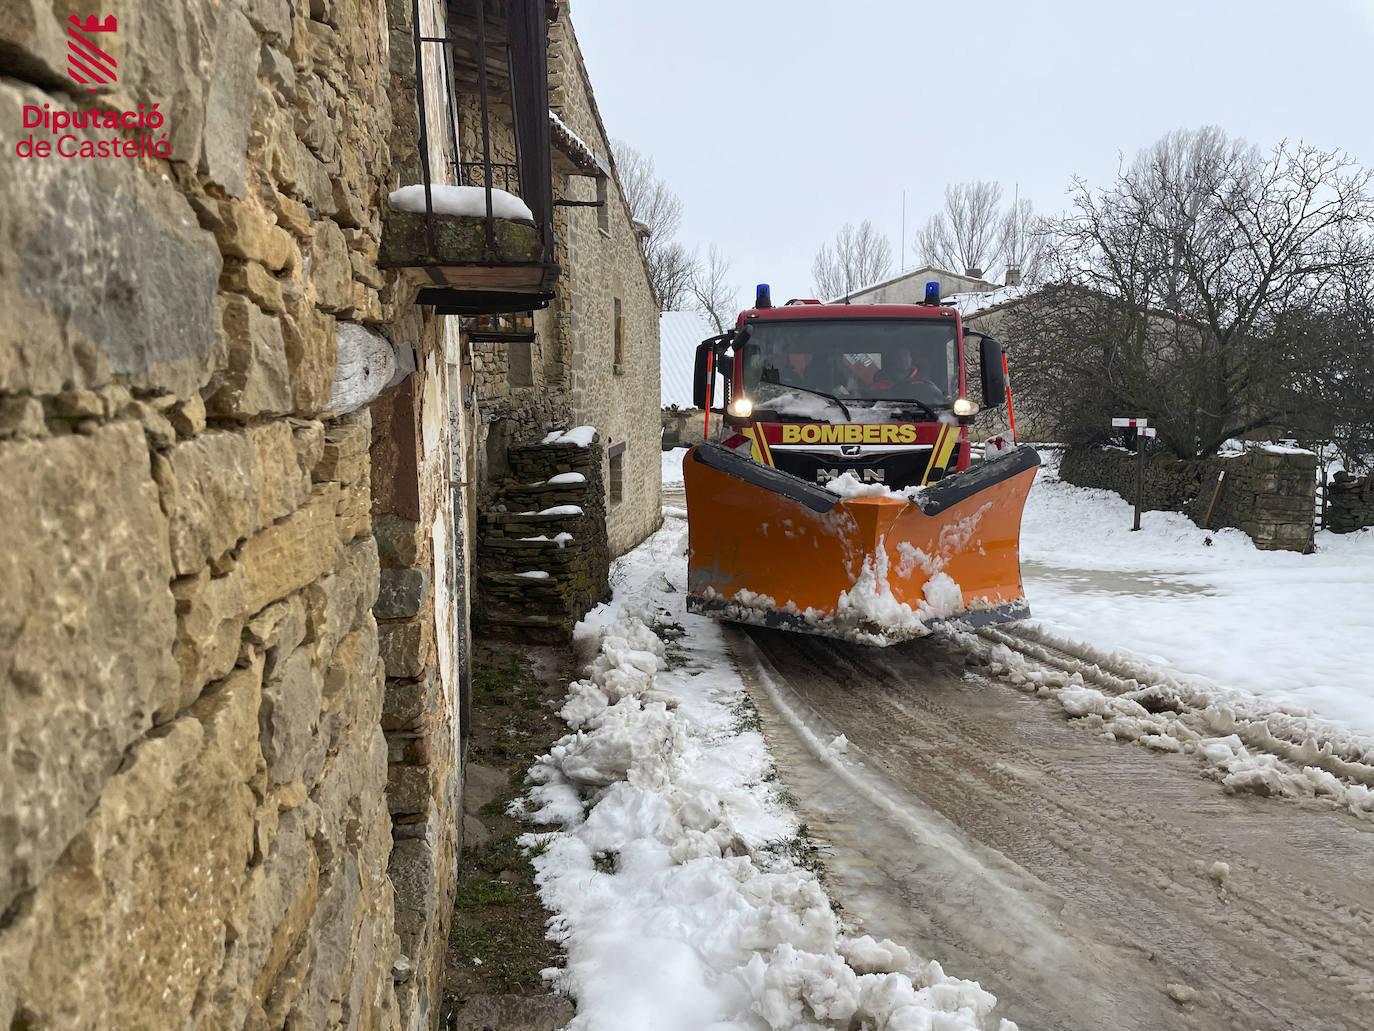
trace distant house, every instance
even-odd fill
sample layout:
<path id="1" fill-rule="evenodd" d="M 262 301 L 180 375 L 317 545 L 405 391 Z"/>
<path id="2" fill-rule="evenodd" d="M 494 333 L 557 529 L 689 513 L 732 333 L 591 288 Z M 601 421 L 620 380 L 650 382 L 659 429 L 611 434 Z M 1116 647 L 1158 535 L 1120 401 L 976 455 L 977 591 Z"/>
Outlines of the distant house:
<path id="1" fill-rule="evenodd" d="M 929 264 L 878 283 L 869 285 L 850 292 L 848 296 L 850 303 L 877 304 L 914 304 L 924 301 L 926 282 L 939 281 L 942 295 L 989 293 L 999 289 L 998 285 L 983 279 L 977 270 L 968 270 L 964 276 Z M 833 301 L 844 301 L 842 296 Z"/>

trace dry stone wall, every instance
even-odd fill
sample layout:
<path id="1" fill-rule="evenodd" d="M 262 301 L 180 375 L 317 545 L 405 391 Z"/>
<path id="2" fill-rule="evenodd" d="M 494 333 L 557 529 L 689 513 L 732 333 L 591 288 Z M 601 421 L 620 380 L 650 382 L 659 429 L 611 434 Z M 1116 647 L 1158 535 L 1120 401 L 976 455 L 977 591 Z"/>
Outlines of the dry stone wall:
<path id="1" fill-rule="evenodd" d="M 1313 551 L 1316 477 L 1316 456 L 1309 452 L 1256 449 L 1237 456 L 1184 462 L 1166 455 L 1146 456 L 1143 510 L 1181 511 L 1200 524 L 1204 523 L 1220 473 L 1225 473 L 1223 488 L 1208 526 L 1241 528 L 1261 550 L 1289 550 L 1307 553 Z M 1081 486 L 1111 489 L 1133 504 L 1136 497 L 1136 456 L 1119 448 L 1081 449 L 1066 451 L 1059 470 L 1065 481 Z"/>
<path id="2" fill-rule="evenodd" d="M 502 482 L 493 503 L 481 518 L 480 569 L 475 617 L 481 629 L 490 635 L 510 634 L 558 643 L 568 640 L 575 623 L 592 607 L 610 597 L 609 576 L 610 554 L 606 533 L 605 490 L 601 477 L 603 450 L 598 440 L 586 446 L 553 443 L 511 447 L 510 453 L 511 476 Z"/>
<path id="3" fill-rule="evenodd" d="M 1344 470 L 1337 472 L 1326 488 L 1325 528 L 1337 533 L 1349 533 L 1374 525 L 1374 474 L 1356 478 Z"/>
<path id="4" fill-rule="evenodd" d="M 119 83 L 92 96 L 66 76 L 66 3 L 10 0 L 0 24 L 0 515 L 0 1025 L 16 1028 L 367 1029 L 434 1027 L 454 864 L 459 776 L 455 655 L 463 648 L 449 597 L 467 568 L 454 553 L 450 484 L 463 476 L 451 466 L 444 352 L 457 341 L 420 318 L 376 265 L 381 196 L 395 185 L 392 150 L 414 140 L 414 113 L 405 118 L 410 4 L 349 0 L 110 0 Z M 411 436 L 397 443 L 395 421 L 333 407 L 339 325 L 363 324 L 421 355 Z M 382 562 L 372 530 L 375 458 L 386 452 L 416 479 L 418 557 L 398 563 L 394 534 Z M 142 151 L 140 129 L 29 126 L 44 106 L 50 112 L 159 110 L 158 147 Z M 22 157 L 22 144 L 133 146 L 132 157 Z M 421 668 L 390 627 L 418 616 L 433 650 Z"/>

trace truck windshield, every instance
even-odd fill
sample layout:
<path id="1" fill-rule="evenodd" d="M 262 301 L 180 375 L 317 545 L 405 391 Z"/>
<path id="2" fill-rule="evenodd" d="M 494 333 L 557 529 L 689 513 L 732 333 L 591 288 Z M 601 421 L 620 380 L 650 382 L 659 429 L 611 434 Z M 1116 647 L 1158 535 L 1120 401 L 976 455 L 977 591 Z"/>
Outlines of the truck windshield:
<path id="1" fill-rule="evenodd" d="M 958 350 L 953 319 L 800 319 L 796 320 L 760 320 L 751 324 L 743 352 L 743 389 L 756 406 L 798 416 L 818 416 L 816 392 L 842 399 L 847 405 L 851 400 L 881 402 L 915 401 L 930 408 L 951 405 L 958 391 Z"/>

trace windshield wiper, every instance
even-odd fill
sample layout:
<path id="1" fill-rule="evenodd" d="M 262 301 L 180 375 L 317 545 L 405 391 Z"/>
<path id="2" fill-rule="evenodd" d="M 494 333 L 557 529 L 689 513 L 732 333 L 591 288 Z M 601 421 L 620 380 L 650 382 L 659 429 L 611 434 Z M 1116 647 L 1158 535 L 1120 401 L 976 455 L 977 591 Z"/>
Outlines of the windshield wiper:
<path id="1" fill-rule="evenodd" d="M 930 405 L 918 399 L 913 398 L 897 399 L 889 399 L 883 398 L 883 402 L 892 406 L 909 405 L 913 405 L 917 406 L 919 410 L 929 416 L 932 421 L 939 421 L 939 415 Z"/>
<path id="2" fill-rule="evenodd" d="M 789 390 L 795 390 L 819 396 L 832 402 L 842 409 L 847 421 L 852 422 L 852 416 L 847 406 L 837 397 L 831 394 L 794 384 L 778 382 L 772 385 Z M 759 407 L 771 410 L 767 402 L 760 401 Z"/>

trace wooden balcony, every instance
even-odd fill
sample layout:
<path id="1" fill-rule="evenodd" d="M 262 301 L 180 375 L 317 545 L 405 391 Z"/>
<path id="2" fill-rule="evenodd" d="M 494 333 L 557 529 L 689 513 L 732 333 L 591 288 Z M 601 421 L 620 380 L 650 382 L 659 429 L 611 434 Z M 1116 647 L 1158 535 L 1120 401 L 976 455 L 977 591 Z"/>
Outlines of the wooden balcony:
<path id="1" fill-rule="evenodd" d="M 421 287 L 415 303 L 434 305 L 440 314 L 473 315 L 520 311 L 545 307 L 553 296 L 559 270 L 557 264 L 548 259 L 543 226 L 530 220 L 403 212 L 389 209 L 384 211 L 378 266 L 400 270 L 403 277 Z"/>

